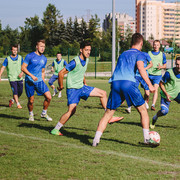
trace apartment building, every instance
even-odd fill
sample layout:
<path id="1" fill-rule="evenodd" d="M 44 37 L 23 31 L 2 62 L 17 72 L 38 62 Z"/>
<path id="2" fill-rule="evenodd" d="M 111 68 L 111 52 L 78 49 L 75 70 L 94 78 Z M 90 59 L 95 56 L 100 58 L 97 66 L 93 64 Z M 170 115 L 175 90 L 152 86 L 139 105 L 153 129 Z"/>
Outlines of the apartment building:
<path id="1" fill-rule="evenodd" d="M 170 39 L 174 39 L 176 43 L 180 46 L 180 3 L 176 1 L 177 2 L 171 3 L 166 3 L 165 1 L 149 0 L 136 0 L 136 31 L 142 34 L 146 40 L 147 40 L 153 37 L 155 39 L 162 39 L 166 40 Z"/>
<path id="2" fill-rule="evenodd" d="M 130 29 L 132 33 L 135 33 L 135 22 L 134 18 L 130 16 L 127 14 L 115 13 L 115 17 L 117 25 L 117 26 L 119 29 L 122 36 L 124 36 L 128 28 L 129 29 Z M 110 14 L 106 14 L 105 17 L 104 21 L 103 22 L 103 28 L 106 32 L 108 28 L 109 28 L 112 21 L 112 13 L 108 13 Z"/>

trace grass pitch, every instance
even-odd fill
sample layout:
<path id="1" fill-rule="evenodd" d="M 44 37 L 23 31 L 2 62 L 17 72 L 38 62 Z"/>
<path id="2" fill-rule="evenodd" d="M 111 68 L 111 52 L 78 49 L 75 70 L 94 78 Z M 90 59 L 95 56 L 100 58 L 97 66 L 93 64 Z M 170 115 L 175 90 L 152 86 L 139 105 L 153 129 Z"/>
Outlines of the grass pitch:
<path id="1" fill-rule="evenodd" d="M 132 114 L 125 114 L 126 102 L 122 107 L 117 109 L 115 115 L 120 116 L 124 116 L 124 120 L 118 123 L 114 124 L 108 126 L 101 139 L 99 146 L 95 148 L 91 146 L 98 123 L 104 112 L 101 106 L 98 98 L 90 98 L 86 101 L 81 100 L 77 108 L 76 114 L 68 121 L 62 130 L 63 136 L 54 136 L 49 133 L 54 128 L 60 117 L 67 109 L 67 103 L 65 89 L 62 93 L 62 98 L 53 97 L 47 113 L 53 118 L 53 122 L 48 122 L 41 118 L 42 105 L 44 98 L 40 96 L 35 96 L 34 110 L 35 118 L 34 122 L 28 121 L 27 99 L 25 93 L 20 97 L 20 102 L 24 109 L 17 109 L 15 104 L 9 109 L 8 102 L 12 95 L 9 84 L 10 83 L 1 81 L 0 84 L 0 179 L 61 179 L 154 179 L 180 179 L 180 130 L 180 115 L 179 104 L 172 102 L 170 106 L 170 111 L 168 115 L 158 119 L 155 131 L 159 132 L 161 139 L 160 146 L 156 148 L 142 147 L 138 142 L 143 142 L 143 136 L 138 113 L 132 107 Z M 94 86 L 106 90 L 109 95 L 110 87 L 107 80 L 92 80 L 87 80 L 88 85 Z M 149 110 L 149 115 L 151 120 L 155 113 Z M 157 110 L 160 108 L 159 99 L 156 106 Z"/>

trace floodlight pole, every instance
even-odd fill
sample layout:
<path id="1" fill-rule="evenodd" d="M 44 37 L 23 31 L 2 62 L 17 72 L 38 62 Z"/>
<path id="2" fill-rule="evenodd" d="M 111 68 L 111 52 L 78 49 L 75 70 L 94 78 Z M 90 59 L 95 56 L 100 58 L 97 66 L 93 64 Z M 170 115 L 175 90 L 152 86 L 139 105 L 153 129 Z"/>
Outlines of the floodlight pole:
<path id="1" fill-rule="evenodd" d="M 114 34 L 116 34 L 115 29 L 115 0 L 112 0 L 112 74 L 113 74 L 115 67 L 115 55 L 116 57 L 115 48 L 115 39 L 116 35 Z"/>

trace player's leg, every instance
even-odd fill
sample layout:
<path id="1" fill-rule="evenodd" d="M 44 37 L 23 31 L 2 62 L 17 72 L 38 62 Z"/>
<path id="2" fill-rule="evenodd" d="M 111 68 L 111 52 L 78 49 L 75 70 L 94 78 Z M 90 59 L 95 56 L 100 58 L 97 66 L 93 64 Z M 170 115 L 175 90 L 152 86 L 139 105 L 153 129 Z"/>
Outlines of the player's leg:
<path id="1" fill-rule="evenodd" d="M 30 121 L 34 121 L 33 107 L 34 99 L 34 84 L 33 83 L 29 81 L 25 81 L 25 88 L 26 96 L 28 97 L 28 101 L 27 105 L 29 112 L 29 119 Z"/>
<path id="2" fill-rule="evenodd" d="M 51 134 L 56 135 L 62 135 L 60 132 L 60 130 L 63 126 L 70 118 L 70 117 L 74 115 L 76 111 L 76 108 L 77 104 L 70 104 L 68 107 L 68 111 L 62 115 L 59 121 L 56 125 L 55 127 L 51 132 Z"/>
<path id="3" fill-rule="evenodd" d="M 159 110 L 155 116 L 153 116 L 152 120 L 152 124 L 150 125 L 151 129 L 154 129 L 155 128 L 155 124 L 157 121 L 159 117 L 167 115 L 169 111 L 170 102 L 166 100 L 166 99 L 161 97 L 161 110 Z"/>
<path id="4" fill-rule="evenodd" d="M 107 101 L 107 96 L 106 91 L 102 90 L 98 88 L 94 88 L 91 92 L 89 96 L 92 97 L 99 97 L 103 108 L 106 109 Z"/>
<path id="5" fill-rule="evenodd" d="M 43 104 L 43 111 L 42 109 L 41 117 L 46 118 L 47 121 L 52 121 L 52 118 L 51 117 L 47 115 L 47 110 L 50 104 L 52 98 L 51 95 L 50 91 L 48 91 L 43 94 L 45 98 Z"/>
<path id="6" fill-rule="evenodd" d="M 58 93 L 54 85 L 52 84 L 57 80 L 58 76 L 54 75 L 49 79 L 48 83 L 53 90 L 53 95 L 51 96 L 54 96 Z"/>
<path id="7" fill-rule="evenodd" d="M 22 95 L 23 91 L 23 80 L 19 81 L 17 81 L 17 89 L 18 99 L 19 101 L 19 97 Z M 18 101 L 17 107 L 21 109 L 22 107 Z"/>
<path id="8" fill-rule="evenodd" d="M 149 100 L 150 92 L 149 90 L 145 90 L 144 98 L 145 102 L 146 109 L 149 109 L 149 105 L 148 104 Z"/>
<path id="9" fill-rule="evenodd" d="M 155 112 L 155 106 L 158 96 L 158 92 L 159 84 L 154 84 L 155 91 L 153 96 L 152 107 L 151 105 L 151 110 L 154 110 Z"/>
<path id="10" fill-rule="evenodd" d="M 94 146 L 94 147 L 98 145 L 100 141 L 100 139 L 102 135 L 102 134 L 106 128 L 109 121 L 113 116 L 113 115 L 115 111 L 116 110 L 113 110 L 107 109 L 103 116 L 99 122 L 96 132 L 95 137 L 94 137 L 92 146 Z"/>

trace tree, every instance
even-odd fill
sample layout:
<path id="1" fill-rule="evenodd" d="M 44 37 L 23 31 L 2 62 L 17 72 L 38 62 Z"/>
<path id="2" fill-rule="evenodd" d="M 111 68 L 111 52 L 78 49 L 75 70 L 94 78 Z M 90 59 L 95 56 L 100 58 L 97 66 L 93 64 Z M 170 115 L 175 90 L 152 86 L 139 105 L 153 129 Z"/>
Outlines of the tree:
<path id="1" fill-rule="evenodd" d="M 58 27 L 59 27 L 58 25 L 61 21 L 62 17 L 59 10 L 57 10 L 55 6 L 51 4 L 48 4 L 48 5 L 45 12 L 43 13 L 43 17 L 42 21 L 44 26 L 44 35 L 46 42 L 47 46 L 53 47 L 54 46 L 59 44 L 58 40 L 59 32 Z"/>
<path id="2" fill-rule="evenodd" d="M 81 28 L 81 24 L 78 23 L 77 17 L 75 17 L 73 28 L 73 34 L 74 40 L 80 43 L 82 40 Z"/>
<path id="3" fill-rule="evenodd" d="M 66 25 L 66 33 L 65 40 L 69 42 L 69 43 L 73 43 L 74 39 L 73 34 L 74 30 L 73 29 L 73 24 L 71 16 L 68 20 L 67 18 Z"/>

